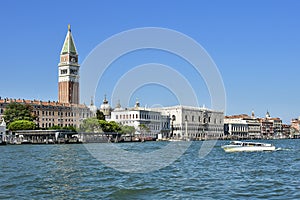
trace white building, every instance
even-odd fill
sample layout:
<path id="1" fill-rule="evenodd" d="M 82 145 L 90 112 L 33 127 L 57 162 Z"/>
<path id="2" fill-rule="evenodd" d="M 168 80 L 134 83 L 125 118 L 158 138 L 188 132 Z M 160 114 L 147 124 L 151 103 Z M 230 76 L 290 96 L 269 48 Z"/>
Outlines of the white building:
<path id="1" fill-rule="evenodd" d="M 243 119 L 239 118 L 225 118 L 224 121 L 224 131 L 226 136 L 230 138 L 248 138 L 249 135 L 247 134 L 249 133 L 247 121 Z"/>
<path id="2" fill-rule="evenodd" d="M 220 111 L 214 111 L 203 107 L 199 107 L 183 106 L 179 105 L 177 106 L 157 108 L 152 108 L 151 110 L 160 112 L 164 115 L 170 116 L 171 120 L 171 132 L 169 136 L 173 138 L 193 140 L 215 139 L 222 138 L 224 133 L 224 122 L 223 124 L 224 117 L 224 113 Z"/>
<path id="3" fill-rule="evenodd" d="M 246 114 L 236 115 L 230 116 L 226 116 L 224 120 L 224 127 L 225 137 L 229 138 L 244 139 L 244 138 L 259 139 L 261 138 L 261 124 L 260 119 L 255 117 L 254 112 L 253 110 L 251 116 L 249 116 Z"/>
<path id="4" fill-rule="evenodd" d="M 135 107 L 133 108 L 128 108 L 122 109 L 124 108 L 119 107 L 111 112 L 111 115 L 109 121 L 114 121 L 122 125 L 133 126 L 136 130 L 136 134 L 140 137 L 145 137 L 145 138 L 149 137 L 154 138 L 152 139 L 157 138 L 158 134 L 161 133 L 169 132 L 170 130 L 170 120 L 169 116 L 165 115 L 164 116 L 161 112 L 149 110 L 149 109 L 139 107 L 139 103 L 137 102 Z"/>

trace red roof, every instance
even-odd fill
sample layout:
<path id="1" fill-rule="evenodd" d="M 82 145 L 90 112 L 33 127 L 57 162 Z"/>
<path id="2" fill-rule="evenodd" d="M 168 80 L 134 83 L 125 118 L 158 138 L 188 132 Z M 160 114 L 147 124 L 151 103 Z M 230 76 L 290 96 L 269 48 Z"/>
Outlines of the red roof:
<path id="1" fill-rule="evenodd" d="M 17 99 L 11 99 L 7 98 L 5 99 L 0 99 L 0 103 L 12 103 L 12 102 L 28 104 L 33 105 L 38 105 L 51 106 L 55 106 L 74 107 L 81 107 L 83 108 L 87 106 L 83 104 L 74 104 L 64 103 L 60 103 L 56 101 L 42 101 L 34 99 L 34 100 Z"/>

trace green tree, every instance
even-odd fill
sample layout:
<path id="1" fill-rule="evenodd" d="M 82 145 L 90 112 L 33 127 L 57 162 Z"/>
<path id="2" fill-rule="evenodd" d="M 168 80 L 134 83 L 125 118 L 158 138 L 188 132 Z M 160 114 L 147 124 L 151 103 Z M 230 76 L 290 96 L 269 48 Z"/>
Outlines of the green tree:
<path id="1" fill-rule="evenodd" d="M 89 118 L 84 120 L 83 121 L 83 122 L 80 127 L 80 131 L 85 132 L 91 132 L 98 133 L 103 132 L 101 127 L 100 124 L 99 120 L 96 118 Z"/>
<path id="2" fill-rule="evenodd" d="M 16 120 L 21 120 L 34 121 L 36 118 L 37 117 L 32 114 L 32 108 L 30 105 L 13 102 L 13 103 L 8 104 L 4 113 L 4 118 L 6 122 L 8 125 L 12 122 Z"/>
<path id="3" fill-rule="evenodd" d="M 89 118 L 84 120 L 80 127 L 80 131 L 85 132 L 120 132 L 121 130 L 121 126 L 117 123 L 113 121 L 109 122 L 108 122 L 104 120 L 99 120 L 96 118 Z"/>
<path id="4" fill-rule="evenodd" d="M 104 133 L 105 132 L 111 132 L 109 131 L 110 129 L 108 122 L 107 122 L 104 120 L 98 120 L 100 126 Z"/>
<path id="5" fill-rule="evenodd" d="M 105 120 L 105 116 L 103 112 L 102 112 L 98 109 L 97 108 L 96 114 L 96 118 L 99 120 Z"/>
<path id="6" fill-rule="evenodd" d="M 76 132 L 76 128 L 73 126 L 65 126 L 67 127 L 62 127 L 63 130 L 70 130 L 74 132 Z"/>
<path id="7" fill-rule="evenodd" d="M 121 128 L 119 124 L 113 121 L 108 122 L 104 120 L 99 120 L 100 125 L 101 129 L 105 132 L 120 132 L 121 130 Z"/>
<path id="8" fill-rule="evenodd" d="M 8 125 L 8 129 L 12 131 L 19 130 L 34 130 L 36 128 L 36 124 L 32 121 L 26 120 L 16 120 L 12 122 Z"/>
<path id="9" fill-rule="evenodd" d="M 149 127 L 144 124 L 140 124 L 139 127 L 140 131 L 143 132 L 150 132 L 150 131 Z"/>
<path id="10" fill-rule="evenodd" d="M 76 128 L 74 126 L 70 126 L 62 127 L 58 125 L 54 125 L 54 126 L 48 128 L 48 130 L 70 130 L 76 132 Z"/>
<path id="11" fill-rule="evenodd" d="M 126 126 L 122 126 L 121 128 L 121 132 L 122 134 L 126 134 L 133 135 L 131 134 L 135 133 L 135 128 L 132 126 L 124 125 Z"/>
<path id="12" fill-rule="evenodd" d="M 121 126 L 117 123 L 114 121 L 110 121 L 109 124 L 110 128 L 110 132 L 120 132 L 121 130 Z"/>
<path id="13" fill-rule="evenodd" d="M 48 130 L 61 130 L 62 128 L 62 127 L 58 125 L 55 125 L 50 127 L 49 126 Z"/>

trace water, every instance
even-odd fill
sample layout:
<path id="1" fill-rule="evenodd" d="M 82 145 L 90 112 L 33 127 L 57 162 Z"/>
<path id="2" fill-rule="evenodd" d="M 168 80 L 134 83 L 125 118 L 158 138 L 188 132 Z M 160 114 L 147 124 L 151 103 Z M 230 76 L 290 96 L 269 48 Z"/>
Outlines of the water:
<path id="1" fill-rule="evenodd" d="M 77 144 L 71 145 L 14 145 L 0 146 L 1 155 L 0 160 L 1 167 L 0 178 L 0 199 L 10 199 L 14 198 L 21 199 L 300 199 L 300 140 L 275 140 L 269 141 L 282 149 L 274 152 L 258 152 L 226 153 L 219 147 L 227 141 L 219 141 L 210 153 L 205 158 L 199 158 L 199 150 L 203 142 L 194 142 L 181 158 L 177 160 L 171 165 L 157 171 L 141 174 L 120 172 L 105 166 L 91 155 L 86 149 L 84 145 Z M 148 142 L 144 143 L 132 143 L 116 144 L 124 149 L 137 152 L 153 150 L 167 144 L 163 142 Z"/>

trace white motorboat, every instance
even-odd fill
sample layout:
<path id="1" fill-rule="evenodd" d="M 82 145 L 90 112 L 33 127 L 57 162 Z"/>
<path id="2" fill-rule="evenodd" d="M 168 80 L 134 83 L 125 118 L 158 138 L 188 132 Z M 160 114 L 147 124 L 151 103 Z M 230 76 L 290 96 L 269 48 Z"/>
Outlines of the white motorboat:
<path id="1" fill-rule="evenodd" d="M 231 141 L 230 144 L 222 146 L 225 152 L 232 152 L 255 151 L 273 151 L 275 150 L 275 146 L 271 144 L 266 143 L 252 142 L 233 141 Z"/>

